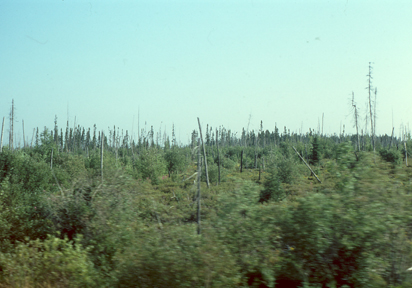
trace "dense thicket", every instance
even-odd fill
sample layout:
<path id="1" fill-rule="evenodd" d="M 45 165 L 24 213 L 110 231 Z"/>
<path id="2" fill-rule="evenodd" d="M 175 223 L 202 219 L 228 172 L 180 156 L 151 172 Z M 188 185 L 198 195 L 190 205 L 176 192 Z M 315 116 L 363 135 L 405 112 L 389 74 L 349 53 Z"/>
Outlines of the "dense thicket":
<path id="1" fill-rule="evenodd" d="M 412 266 L 412 194 L 411 169 L 405 165 L 405 156 L 411 153 L 412 141 L 407 137 L 406 145 L 399 139 L 383 136 L 375 137 L 375 153 L 368 136 L 361 137 L 361 151 L 357 151 L 357 136 L 323 136 L 312 132 L 302 135 L 276 131 L 243 132 L 239 138 L 229 130 L 218 129 L 220 162 L 213 129 L 206 127 L 205 139 L 210 185 L 208 190 L 203 174 L 201 178 L 201 202 L 202 234 L 197 234 L 196 190 L 197 132 L 193 131 L 190 145 L 178 146 L 173 134 L 172 140 L 151 130 L 134 141 L 116 127 L 101 139 L 101 132 L 80 127 L 60 132 L 56 127 L 38 134 L 33 146 L 11 150 L 6 145 L 0 155 L 0 287 L 412 287 L 412 274 L 406 270 Z M 296 154 L 293 145 L 323 182 L 318 182 Z M 104 146 L 102 181 L 100 148 L 102 141 Z M 221 184 L 217 186 L 219 175 L 219 163 Z"/>

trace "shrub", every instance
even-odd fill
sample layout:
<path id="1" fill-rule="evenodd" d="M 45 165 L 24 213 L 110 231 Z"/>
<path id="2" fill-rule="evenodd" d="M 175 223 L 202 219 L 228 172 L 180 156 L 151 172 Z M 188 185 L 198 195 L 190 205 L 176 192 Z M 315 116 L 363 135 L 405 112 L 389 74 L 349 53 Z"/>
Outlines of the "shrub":
<path id="1" fill-rule="evenodd" d="M 391 149 L 384 149 L 384 148 L 378 151 L 382 159 L 388 162 L 395 164 L 399 164 L 399 162 L 401 159 L 401 153 L 399 150 Z"/>
<path id="2" fill-rule="evenodd" d="M 144 234 L 136 235 L 133 245 L 116 255 L 116 276 L 118 280 L 117 287 L 235 287 L 240 282 L 235 263 L 223 246 L 215 239 L 200 237 L 194 233 L 196 228 L 192 225 L 166 228 L 160 232 L 156 229 L 146 229 Z"/>
<path id="3" fill-rule="evenodd" d="M 81 246 L 78 239 L 73 243 L 66 239 L 61 239 L 54 237 L 49 237 L 45 241 L 35 240 L 25 243 L 19 243 L 13 253 L 0 254 L 0 262 L 3 272 L 3 281 L 14 287 L 93 287 L 94 270 L 93 265 L 88 257 L 88 249 Z"/>
<path id="4" fill-rule="evenodd" d="M 159 177 L 166 173 L 166 162 L 162 156 L 161 151 L 153 148 L 152 149 L 148 149 L 141 151 L 137 165 L 140 173 L 143 179 L 149 178 L 153 184 L 159 184 Z"/>

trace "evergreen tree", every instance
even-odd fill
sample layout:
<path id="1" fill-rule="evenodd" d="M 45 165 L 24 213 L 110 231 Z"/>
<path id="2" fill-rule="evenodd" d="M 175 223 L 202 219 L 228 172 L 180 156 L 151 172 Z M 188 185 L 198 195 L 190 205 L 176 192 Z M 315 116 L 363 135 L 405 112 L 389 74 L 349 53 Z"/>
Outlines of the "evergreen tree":
<path id="1" fill-rule="evenodd" d="M 321 155 L 320 153 L 319 140 L 317 135 L 315 135 L 313 139 L 312 145 L 311 158 L 311 164 L 315 164 L 314 165 L 318 163 L 320 159 Z"/>
<path id="2" fill-rule="evenodd" d="M 58 136 L 58 132 L 57 119 L 57 115 L 55 115 L 54 126 L 54 140 L 57 146 L 59 142 L 58 139 L 59 141 Z"/>
<path id="3" fill-rule="evenodd" d="M 97 142 L 96 135 L 96 128 L 97 130 L 96 124 L 94 124 L 93 129 L 94 129 L 93 132 L 92 147 L 93 148 L 97 147 L 96 146 L 96 140 Z"/>
<path id="4" fill-rule="evenodd" d="M 279 144 L 280 137 L 279 133 L 279 129 L 277 127 L 275 122 L 274 140 L 274 142 L 275 146 Z"/>
<path id="5" fill-rule="evenodd" d="M 39 130 L 37 126 L 36 131 L 35 146 L 38 147 L 40 143 L 39 140 L 40 140 L 39 137 Z"/>
<path id="6" fill-rule="evenodd" d="M 61 127 L 60 136 L 60 140 L 59 138 L 60 142 L 60 150 L 63 151 L 64 144 L 63 140 L 64 142 L 63 131 Z"/>
<path id="7" fill-rule="evenodd" d="M 267 202 L 271 200 L 278 201 L 283 199 L 285 195 L 285 194 L 281 186 L 279 178 L 276 170 L 273 166 L 268 172 L 269 175 L 267 177 L 264 182 L 264 189 L 261 191 L 260 196 L 259 202 L 264 203 L 262 202 Z"/>

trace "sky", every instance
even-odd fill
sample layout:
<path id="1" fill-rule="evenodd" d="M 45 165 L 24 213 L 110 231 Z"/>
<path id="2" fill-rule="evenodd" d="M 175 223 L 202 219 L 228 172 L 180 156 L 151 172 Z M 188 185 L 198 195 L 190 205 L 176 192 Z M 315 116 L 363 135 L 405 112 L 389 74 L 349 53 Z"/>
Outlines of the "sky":
<path id="1" fill-rule="evenodd" d="M 33 128 L 53 128 L 56 115 L 59 128 L 77 125 L 107 131 L 115 126 L 125 130 L 137 137 L 138 128 L 166 132 L 171 136 L 173 124 L 179 143 L 187 143 L 193 130 L 198 129 L 197 116 L 203 126 L 224 127 L 240 134 L 242 128 L 258 131 L 262 120 L 264 130 L 274 131 L 275 125 L 282 131 L 284 126 L 296 133 L 322 129 L 325 134 L 339 134 L 345 125 L 345 133 L 356 133 L 352 108 L 352 91 L 359 114 L 359 128 L 365 131 L 367 108 L 369 62 L 372 66 L 372 87 L 377 89 L 376 114 L 376 134 L 391 134 L 393 126 L 398 136 L 402 127 L 410 127 L 412 106 L 412 1 L 313 0 L 233 1 L 104 1 L 55 0 L 51 1 L 20 1 L 2 0 L 0 4 L 0 117 L 5 117 L 5 134 L 9 131 L 9 115 L 13 98 L 15 106 L 15 143 L 22 143 L 22 122 L 25 127 L 25 138 L 31 139 Z M 6 136 L 2 143 L 9 143 Z"/>

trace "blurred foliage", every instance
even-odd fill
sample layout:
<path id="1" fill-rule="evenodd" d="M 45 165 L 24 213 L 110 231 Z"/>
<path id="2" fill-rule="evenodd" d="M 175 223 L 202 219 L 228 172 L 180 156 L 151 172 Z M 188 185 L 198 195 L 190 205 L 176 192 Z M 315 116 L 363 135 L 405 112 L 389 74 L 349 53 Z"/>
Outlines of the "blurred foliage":
<path id="1" fill-rule="evenodd" d="M 43 241 L 38 240 L 33 240 L 26 243 L 18 243 L 12 253 L 6 253 L 0 254 L 0 264 L 2 268 L 2 282 L 13 287 L 96 287 L 93 280 L 96 276 L 93 268 L 93 264 L 88 257 L 89 248 L 83 248 L 78 239 L 74 243 L 70 243 L 67 239 L 61 239 L 51 236 Z"/>

